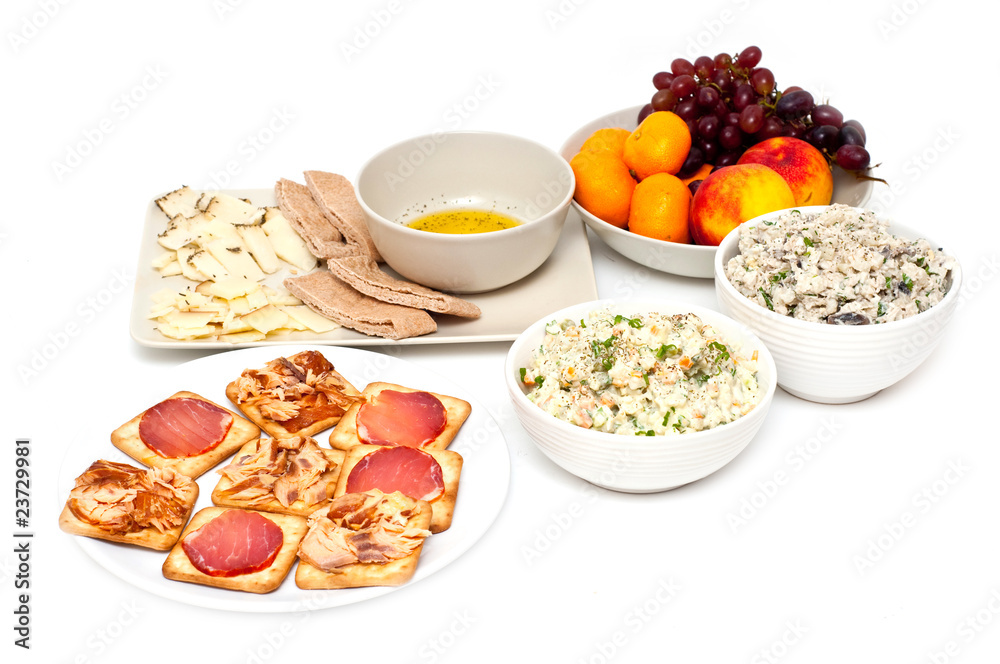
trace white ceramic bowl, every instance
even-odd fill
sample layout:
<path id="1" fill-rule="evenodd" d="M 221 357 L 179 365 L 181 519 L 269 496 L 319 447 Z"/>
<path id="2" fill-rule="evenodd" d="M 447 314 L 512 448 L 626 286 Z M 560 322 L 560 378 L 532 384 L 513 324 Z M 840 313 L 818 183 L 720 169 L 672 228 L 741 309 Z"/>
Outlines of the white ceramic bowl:
<path id="1" fill-rule="evenodd" d="M 752 439 L 762 424 L 772 401 L 776 387 L 775 364 L 767 348 L 748 328 L 710 309 L 666 300 L 602 300 L 580 304 L 560 310 L 532 324 L 512 344 L 505 361 L 505 383 L 519 421 L 537 446 L 548 458 L 567 471 L 595 485 L 614 490 L 633 493 L 644 493 L 668 490 L 700 479 L 723 467 L 738 455 Z M 518 371 L 529 364 L 532 350 L 541 343 L 546 325 L 553 320 L 578 319 L 593 311 L 605 307 L 627 316 L 655 311 L 663 314 L 694 313 L 713 326 L 731 344 L 738 344 L 741 353 L 746 356 L 758 352 L 758 378 L 762 396 L 761 401 L 752 411 L 735 421 L 712 429 L 673 436 L 654 436 L 621 435 L 585 429 L 555 418 L 528 400 Z"/>
<path id="2" fill-rule="evenodd" d="M 777 314 L 743 296 L 726 277 L 725 266 L 738 252 L 739 227 L 724 237 L 715 260 L 715 287 L 720 311 L 753 329 L 771 351 L 778 369 L 778 384 L 786 391 L 800 398 L 822 403 L 848 403 L 863 400 L 898 382 L 919 366 L 931 353 L 940 341 L 958 303 L 962 279 L 961 267 L 957 263 L 951 274 L 951 284 L 945 297 L 935 306 L 911 318 L 881 324 L 847 326 L 808 322 Z M 891 222 L 889 229 L 895 235 L 910 239 L 926 237 L 905 226 Z M 776 212 L 747 221 L 744 226 L 750 228 L 783 212 Z M 820 211 L 827 206 L 805 206 L 798 209 L 805 213 Z"/>
<path id="3" fill-rule="evenodd" d="M 576 182 L 568 163 L 548 147 L 518 136 L 486 132 L 446 132 L 412 138 L 382 150 L 363 165 L 356 179 L 356 189 L 375 245 L 390 267 L 407 279 L 432 288 L 461 293 L 475 293 L 501 288 L 528 275 L 545 262 L 558 242 Z M 416 230 L 405 226 L 421 215 L 451 208 L 475 208 L 493 210 L 520 219 L 521 226 L 479 234 L 453 235 Z"/>
<path id="4" fill-rule="evenodd" d="M 573 206 L 590 229 L 603 241 L 619 253 L 645 266 L 661 271 L 682 276 L 702 278 L 711 278 L 714 273 L 713 263 L 717 247 L 673 243 L 637 235 L 607 223 L 585 210 L 574 201 Z M 633 130 L 637 127 L 637 119 L 641 106 L 637 106 L 606 115 L 586 124 L 571 135 L 559 151 L 568 162 L 579 151 L 581 146 L 592 133 L 600 128 L 617 127 Z M 834 186 L 832 202 L 859 207 L 864 206 L 870 198 L 873 188 L 872 181 L 860 180 L 839 168 L 834 168 Z"/>

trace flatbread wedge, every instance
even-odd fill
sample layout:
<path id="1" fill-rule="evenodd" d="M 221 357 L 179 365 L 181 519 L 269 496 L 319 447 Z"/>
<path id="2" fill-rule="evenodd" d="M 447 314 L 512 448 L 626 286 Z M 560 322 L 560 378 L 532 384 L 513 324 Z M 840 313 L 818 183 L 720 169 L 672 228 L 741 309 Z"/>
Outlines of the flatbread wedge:
<path id="1" fill-rule="evenodd" d="M 313 198 L 331 223 L 339 230 L 349 244 L 357 245 L 364 255 L 368 255 L 377 262 L 383 262 L 370 234 L 365 214 L 358 201 L 354 187 L 348 179 L 341 175 L 320 171 L 312 170 L 304 172 L 305 182 Z"/>
<path id="2" fill-rule="evenodd" d="M 355 290 L 327 270 L 316 270 L 308 274 L 284 279 L 284 285 L 289 291 L 318 313 L 342 325 L 366 334 L 397 340 L 432 333 L 438 329 L 433 318 L 424 310 L 379 301 Z"/>
<path id="3" fill-rule="evenodd" d="M 481 314 L 480 308 L 472 302 L 411 282 L 397 279 L 383 271 L 375 261 L 365 256 L 350 256 L 327 260 L 327 266 L 334 275 L 361 293 L 382 301 L 466 318 L 478 318 Z"/>

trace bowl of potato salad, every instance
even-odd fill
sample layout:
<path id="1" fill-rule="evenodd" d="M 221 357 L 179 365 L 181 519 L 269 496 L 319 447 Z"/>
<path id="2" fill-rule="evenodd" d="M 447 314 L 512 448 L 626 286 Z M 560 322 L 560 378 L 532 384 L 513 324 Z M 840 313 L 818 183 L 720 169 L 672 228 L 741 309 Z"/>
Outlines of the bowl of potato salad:
<path id="1" fill-rule="evenodd" d="M 763 423 L 777 384 L 774 361 L 766 347 L 748 328 L 710 309 L 666 300 L 638 301 L 603 300 L 579 304 L 553 313 L 528 327 L 512 345 L 505 362 L 505 381 L 519 421 L 541 451 L 563 469 L 603 488 L 635 493 L 664 491 L 701 479 L 726 465 L 746 447 Z"/>

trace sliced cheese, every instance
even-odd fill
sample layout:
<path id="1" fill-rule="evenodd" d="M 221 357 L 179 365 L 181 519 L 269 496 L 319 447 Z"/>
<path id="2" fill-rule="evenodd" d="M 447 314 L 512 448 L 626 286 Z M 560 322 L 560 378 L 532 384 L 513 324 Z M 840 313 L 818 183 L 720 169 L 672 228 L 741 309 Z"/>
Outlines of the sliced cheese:
<path id="1" fill-rule="evenodd" d="M 163 196 L 155 201 L 158 207 L 166 214 L 168 218 L 173 218 L 179 215 L 183 217 L 190 217 L 196 215 L 199 211 L 196 205 L 199 198 L 200 194 L 192 190 L 186 185 Z"/>
<path id="2" fill-rule="evenodd" d="M 239 225 L 235 227 L 251 255 L 264 273 L 273 274 L 281 268 L 281 263 L 265 231 L 258 223 L 254 225 Z"/>
<path id="3" fill-rule="evenodd" d="M 249 253 L 240 242 L 236 245 L 227 239 L 214 239 L 205 246 L 208 251 L 225 269 L 230 276 L 247 279 L 255 282 L 263 279 L 265 275 Z"/>
<path id="4" fill-rule="evenodd" d="M 309 251 L 307 246 L 300 236 L 294 230 L 278 208 L 269 207 L 265 209 L 264 220 L 261 225 L 271 242 L 277 256 L 286 262 L 305 272 L 313 270 L 318 265 L 317 260 Z"/>
<path id="5" fill-rule="evenodd" d="M 289 318 L 298 322 L 313 332 L 320 334 L 339 328 L 339 324 L 329 319 L 322 316 L 311 309 L 306 305 L 297 305 L 293 306 L 282 306 L 281 309 L 287 314 Z"/>
<path id="6" fill-rule="evenodd" d="M 256 330 L 265 334 L 274 330 L 284 327 L 288 320 L 288 315 L 276 306 L 269 304 L 242 316 L 241 320 Z"/>

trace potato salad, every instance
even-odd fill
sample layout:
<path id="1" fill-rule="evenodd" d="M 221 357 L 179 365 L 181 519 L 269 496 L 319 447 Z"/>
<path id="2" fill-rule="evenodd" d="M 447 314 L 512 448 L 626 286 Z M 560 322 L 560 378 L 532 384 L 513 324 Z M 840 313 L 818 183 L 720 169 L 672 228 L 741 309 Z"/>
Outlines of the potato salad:
<path id="1" fill-rule="evenodd" d="M 752 410 L 760 400 L 763 392 L 757 381 L 756 351 L 749 359 L 695 314 L 662 315 L 654 312 L 629 317 L 599 309 L 581 320 L 552 321 L 546 328 L 542 342 L 533 353 L 530 365 L 520 369 L 522 381 L 529 389 L 526 397 L 548 413 L 581 427 L 625 435 L 674 435 L 709 429 L 733 421 Z"/>
<path id="2" fill-rule="evenodd" d="M 835 205 L 820 213 L 806 213 L 794 210 L 751 227 L 742 226 L 739 233 L 739 253 L 726 264 L 726 276 L 741 294 L 774 312 L 806 321 L 846 325 L 878 324 L 914 316 L 940 302 L 947 292 L 947 276 L 955 261 L 922 239 L 910 240 L 891 235 L 887 224 L 870 211 L 859 212 L 849 206 Z"/>

